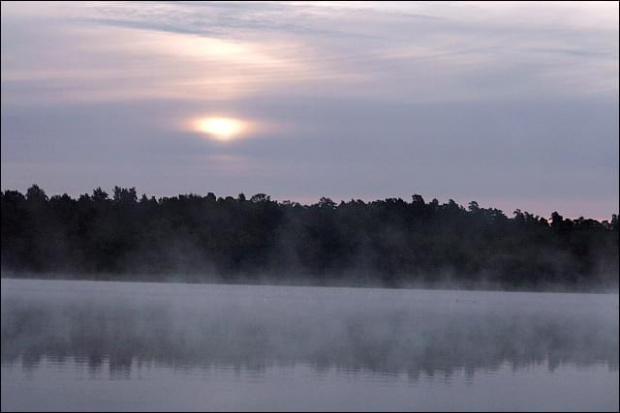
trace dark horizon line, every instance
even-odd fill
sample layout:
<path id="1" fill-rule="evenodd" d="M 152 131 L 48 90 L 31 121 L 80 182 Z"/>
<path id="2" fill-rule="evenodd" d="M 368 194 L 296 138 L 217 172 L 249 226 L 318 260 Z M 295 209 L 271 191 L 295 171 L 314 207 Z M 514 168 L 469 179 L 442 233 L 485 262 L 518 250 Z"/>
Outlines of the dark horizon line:
<path id="1" fill-rule="evenodd" d="M 32 189 L 40 189 L 49 200 L 56 198 L 63 198 L 67 197 L 74 201 L 78 201 L 86 196 L 92 200 L 97 191 L 106 196 L 106 200 L 114 202 L 114 193 L 117 189 L 121 191 L 133 191 L 136 197 L 136 202 L 155 201 L 159 203 L 165 200 L 187 198 L 211 198 L 216 201 L 227 202 L 235 201 L 240 202 L 263 202 L 254 198 L 264 198 L 269 202 L 273 202 L 279 205 L 306 208 L 319 207 L 326 202 L 332 203 L 334 207 L 355 203 L 370 205 L 383 202 L 400 202 L 410 205 L 414 203 L 413 199 L 418 196 L 427 206 L 436 202 L 437 206 L 455 204 L 461 209 L 470 210 L 450 197 L 447 202 L 441 203 L 435 196 L 430 202 L 426 201 L 423 195 L 417 194 L 411 195 L 412 201 L 408 202 L 401 197 L 394 197 L 378 198 L 371 200 L 364 200 L 360 198 L 352 198 L 346 202 L 344 198 L 338 202 L 322 195 L 316 203 L 305 203 L 287 199 L 280 200 L 265 193 L 260 192 L 248 197 L 241 191 L 236 197 L 231 195 L 219 196 L 210 191 L 205 194 L 192 192 L 166 196 L 148 195 L 144 192 L 139 197 L 135 186 L 131 187 L 114 186 L 112 190 L 112 196 L 100 186 L 94 188 L 90 193 L 82 193 L 76 196 L 65 193 L 48 196 L 44 189 L 37 184 L 32 184 L 23 194 L 20 190 L 4 189 L 0 191 L 3 196 L 8 193 L 18 193 L 27 198 L 28 192 Z M 518 208 L 511 213 L 512 217 L 520 213 L 530 216 L 538 220 L 542 218 L 550 222 L 556 213 L 565 220 L 578 221 L 595 221 L 599 223 L 610 223 L 620 215 L 620 211 L 612 214 L 610 218 L 586 218 L 584 214 L 576 218 L 564 217 L 556 210 L 552 212 L 546 217 Z M 466 203 L 470 208 L 473 204 L 483 210 L 491 210 L 500 212 L 510 218 L 505 211 L 491 206 L 486 208 L 479 205 L 477 201 L 472 200 Z"/>

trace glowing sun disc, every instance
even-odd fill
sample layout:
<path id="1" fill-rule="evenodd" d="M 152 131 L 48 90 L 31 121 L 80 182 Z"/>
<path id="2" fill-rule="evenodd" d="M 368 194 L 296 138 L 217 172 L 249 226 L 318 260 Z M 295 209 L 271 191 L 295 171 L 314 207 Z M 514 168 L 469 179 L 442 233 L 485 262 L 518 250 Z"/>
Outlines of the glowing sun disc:
<path id="1" fill-rule="evenodd" d="M 210 117 L 197 120 L 195 126 L 197 131 L 204 133 L 217 140 L 224 141 L 232 140 L 236 136 L 243 132 L 245 128 L 245 124 L 241 121 L 236 119 L 223 117 Z"/>

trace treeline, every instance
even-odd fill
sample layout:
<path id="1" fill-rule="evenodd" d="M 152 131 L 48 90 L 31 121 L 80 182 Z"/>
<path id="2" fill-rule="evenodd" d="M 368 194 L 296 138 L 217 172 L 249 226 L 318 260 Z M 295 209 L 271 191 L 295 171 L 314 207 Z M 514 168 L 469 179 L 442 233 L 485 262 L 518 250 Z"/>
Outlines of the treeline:
<path id="1" fill-rule="evenodd" d="M 74 199 L 66 195 L 48 197 L 42 189 L 34 185 L 24 194 L 13 190 L 1 193 L 1 267 L 15 276 L 70 273 L 93 279 L 115 277 L 131 279 L 140 276 L 155 280 L 182 274 L 193 281 L 210 280 L 216 275 L 220 281 L 261 281 L 266 275 L 273 282 L 326 284 L 439 285 L 454 283 L 461 287 L 490 286 L 498 288 L 546 288 L 587 289 L 618 288 L 619 260 L 619 232 L 617 215 L 604 222 L 582 218 L 571 221 L 554 212 L 550 220 L 518 210 L 509 218 L 499 209 L 483 208 L 473 201 L 465 208 L 452 201 L 442 204 L 435 199 L 428 203 L 418 194 L 410 202 L 400 199 L 389 199 L 370 202 L 355 200 L 338 204 L 327 198 L 309 206 L 287 201 L 278 202 L 265 195 L 227 197 L 184 195 L 169 198 L 139 197 L 135 188 L 115 188 L 111 196 L 100 188 Z"/>

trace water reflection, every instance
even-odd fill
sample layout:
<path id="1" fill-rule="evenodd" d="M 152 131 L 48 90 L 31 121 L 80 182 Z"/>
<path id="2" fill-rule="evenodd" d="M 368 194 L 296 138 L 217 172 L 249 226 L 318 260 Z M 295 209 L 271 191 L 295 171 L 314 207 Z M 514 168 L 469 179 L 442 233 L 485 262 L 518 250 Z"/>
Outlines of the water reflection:
<path id="1" fill-rule="evenodd" d="M 109 379 L 129 379 L 133 374 L 153 368 L 164 368 L 187 372 L 227 369 L 263 374 L 270 369 L 309 366 L 317 373 L 334 371 L 341 374 L 369 373 L 384 376 L 405 376 L 414 383 L 422 377 L 449 380 L 453 375 L 462 374 L 474 381 L 477 372 L 490 373 L 508 365 L 514 370 L 542 367 L 552 371 L 564 365 L 583 367 L 603 365 L 617 373 L 619 353 L 618 297 L 541 294 L 515 294 L 250 287 L 24 282 L 2 281 L 1 357 L 3 369 L 17 367 L 26 372 L 34 372 L 44 364 L 85 366 L 92 378 L 109 372 Z"/>

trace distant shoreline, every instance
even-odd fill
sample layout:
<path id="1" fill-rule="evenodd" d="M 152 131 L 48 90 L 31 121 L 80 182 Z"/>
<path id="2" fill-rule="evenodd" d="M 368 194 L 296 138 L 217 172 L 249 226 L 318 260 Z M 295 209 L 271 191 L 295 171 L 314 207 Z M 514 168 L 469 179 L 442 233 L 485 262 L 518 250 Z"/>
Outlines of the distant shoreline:
<path id="1" fill-rule="evenodd" d="M 436 199 L 428 202 L 420 195 L 414 194 L 409 201 L 395 198 L 366 202 L 359 200 L 337 203 L 326 197 L 311 205 L 275 201 L 265 194 L 218 197 L 214 193 L 181 195 L 169 198 L 139 197 L 135 188 L 115 187 L 112 196 L 99 188 L 76 199 L 63 195 L 49 196 L 35 184 L 24 194 L 14 191 L 1 192 L 2 241 L 0 245 L 2 270 L 21 278 L 31 277 L 56 278 L 72 274 L 81 279 L 165 281 L 170 280 L 199 283 L 354 286 L 372 286 L 388 288 L 447 288 L 517 291 L 584 291 L 618 289 L 620 268 L 619 252 L 620 232 L 617 214 L 607 221 L 580 218 L 576 220 L 566 219 L 556 212 L 547 218 L 516 210 L 511 218 L 496 208 L 483 208 L 474 200 L 466 207 L 451 200 L 443 204 Z"/>
<path id="2" fill-rule="evenodd" d="M 30 276 L 11 275 L 1 275 L 0 280 L 33 281 L 52 281 L 109 283 L 154 284 L 203 285 L 246 286 L 312 288 L 359 289 L 404 290 L 441 291 L 488 292 L 525 293 L 558 294 L 599 294 L 603 295 L 610 294 L 615 295 L 620 294 L 619 289 L 596 287 L 585 289 L 570 289 L 560 286 L 550 286 L 538 289 L 508 289 L 481 285 L 465 287 L 461 286 L 437 285 L 433 286 L 425 285 L 412 285 L 390 286 L 368 283 L 320 283 L 302 282 L 297 283 L 287 282 L 273 282 L 253 281 L 246 278 L 235 281 L 227 280 L 218 280 L 214 278 L 201 280 L 193 279 L 184 279 L 180 277 L 170 277 L 163 279 L 155 279 L 144 276 L 129 277 L 116 275 L 110 275 L 96 278 L 84 276 L 66 277 L 55 274 L 38 274 Z"/>

